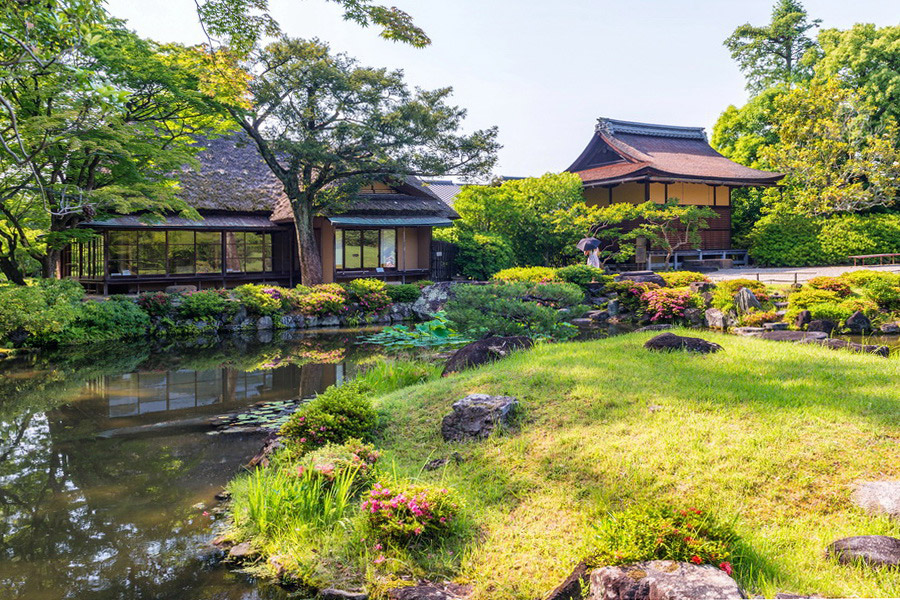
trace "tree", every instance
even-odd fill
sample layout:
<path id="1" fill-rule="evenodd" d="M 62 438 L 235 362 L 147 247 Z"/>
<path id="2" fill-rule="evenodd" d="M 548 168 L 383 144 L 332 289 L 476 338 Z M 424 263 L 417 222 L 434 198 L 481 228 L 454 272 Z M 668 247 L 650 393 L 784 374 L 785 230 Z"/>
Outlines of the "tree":
<path id="1" fill-rule="evenodd" d="M 680 205 L 678 198 L 670 198 L 663 204 L 648 202 L 638 205 L 638 213 L 642 222 L 636 231 L 639 235 L 645 235 L 652 244 L 659 246 L 666 252 L 666 264 L 669 265 L 673 254 L 681 248 L 699 247 L 701 241 L 699 230 L 707 227 L 707 219 L 717 217 L 716 213 L 708 207 L 692 205 Z"/>
<path id="2" fill-rule="evenodd" d="M 513 251 L 515 263 L 520 266 L 562 265 L 569 264 L 576 254 L 575 243 L 586 235 L 587 228 L 578 229 L 568 213 L 578 207 L 585 207 L 581 179 L 574 173 L 549 174 L 540 177 L 501 181 L 489 186 L 465 186 L 454 200 L 454 207 L 462 218 L 459 226 L 474 232 L 497 234 L 506 239 Z"/>
<path id="3" fill-rule="evenodd" d="M 806 10 L 798 0 L 776 0 L 770 23 L 764 26 L 754 26 L 748 23 L 738 27 L 724 42 L 747 79 L 747 88 L 753 92 L 759 92 L 771 86 L 781 83 L 793 83 L 801 81 L 812 75 L 810 61 L 814 54 L 815 41 L 806 34 L 820 24 L 820 19 L 809 20 Z"/>
<path id="4" fill-rule="evenodd" d="M 816 80 L 809 85 L 791 91 L 776 102 L 776 128 L 780 143 L 764 150 L 764 158 L 786 172 L 784 198 L 774 197 L 773 209 L 786 208 L 792 211 L 814 216 L 843 212 L 856 212 L 880 206 L 895 205 L 900 186 L 900 149 L 897 144 L 898 130 L 896 123 L 889 119 L 882 128 L 874 119 L 874 109 L 854 91 L 840 87 L 836 80 Z"/>
<path id="5" fill-rule="evenodd" d="M 207 135 L 221 125 L 225 111 L 211 96 L 233 89 L 237 95 L 245 81 L 236 69 L 202 69 L 207 59 L 202 49 L 158 44 L 138 38 L 88 0 L 70 0 L 56 3 L 24 2 L 25 10 L 0 16 L 0 31 L 9 43 L 0 47 L 1 64 L 6 65 L 6 76 L 0 84 L 4 113 L 0 113 L 0 132 L 4 141 L 0 165 L 0 264 L 10 281 L 22 282 L 21 268 L 16 265 L 16 253 L 23 249 L 43 263 L 44 276 L 57 276 L 62 246 L 91 233 L 75 227 L 99 214 L 143 211 L 160 214 L 176 212 L 195 217 L 196 213 L 176 197 L 176 175 L 197 151 L 192 134 L 203 131 Z M 23 55 L 18 42 L 25 44 L 29 50 Z M 29 235 L 30 230 L 41 230 L 42 236 Z"/>
<path id="6" fill-rule="evenodd" d="M 250 85 L 252 108 L 231 107 L 232 116 L 255 143 L 264 161 L 282 184 L 292 208 L 298 245 L 302 280 L 307 285 L 322 281 L 321 262 L 313 228 L 313 217 L 327 210 L 341 210 L 365 181 L 386 177 L 401 179 L 416 174 L 449 174 L 474 175 L 486 173 L 496 161 L 496 127 L 466 135 L 458 133 L 465 111 L 447 103 L 451 88 L 409 91 L 400 71 L 363 67 L 344 54 L 331 54 L 326 43 L 283 38 L 254 53 L 252 72 L 257 73 Z"/>
<path id="7" fill-rule="evenodd" d="M 635 252 L 635 240 L 638 234 L 634 228 L 641 211 L 637 205 L 622 202 L 604 206 L 588 206 L 584 203 L 576 205 L 566 211 L 559 211 L 550 217 L 554 228 L 559 231 L 569 231 L 567 249 L 573 249 L 578 239 L 588 236 L 597 238 L 601 243 L 597 250 L 602 268 L 611 261 L 622 262 L 633 256 Z"/>

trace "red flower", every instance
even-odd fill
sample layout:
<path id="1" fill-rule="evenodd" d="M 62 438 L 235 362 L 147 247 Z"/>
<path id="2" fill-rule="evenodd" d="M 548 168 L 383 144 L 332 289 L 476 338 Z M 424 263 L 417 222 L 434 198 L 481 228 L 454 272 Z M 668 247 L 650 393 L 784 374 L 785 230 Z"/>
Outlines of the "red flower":
<path id="1" fill-rule="evenodd" d="M 719 568 L 725 572 L 729 577 L 732 573 L 732 567 L 730 563 L 726 561 L 727 562 L 724 562 L 720 563 Z"/>
<path id="2" fill-rule="evenodd" d="M 695 564 L 701 564 L 702 560 L 699 556 L 695 555 L 693 555 L 689 560 Z"/>

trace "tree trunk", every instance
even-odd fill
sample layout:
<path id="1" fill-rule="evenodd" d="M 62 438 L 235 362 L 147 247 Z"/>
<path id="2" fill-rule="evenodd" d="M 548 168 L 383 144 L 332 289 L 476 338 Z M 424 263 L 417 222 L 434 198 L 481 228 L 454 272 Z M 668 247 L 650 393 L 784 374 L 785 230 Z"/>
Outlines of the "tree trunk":
<path id="1" fill-rule="evenodd" d="M 61 274 L 60 270 L 61 262 L 61 257 L 62 251 L 59 249 L 48 248 L 46 255 L 42 260 L 42 276 L 49 279 L 59 279 Z"/>
<path id="2" fill-rule="evenodd" d="M 14 260 L 6 256 L 0 256 L 0 272 L 2 272 L 10 282 L 19 285 L 25 285 L 24 274 Z"/>
<path id="3" fill-rule="evenodd" d="M 298 255 L 301 273 L 301 284 L 306 285 L 315 285 L 323 282 L 323 272 L 320 253 L 313 226 L 313 215 L 309 201 L 302 194 L 300 198 L 290 200 L 293 212 L 298 250 Z"/>

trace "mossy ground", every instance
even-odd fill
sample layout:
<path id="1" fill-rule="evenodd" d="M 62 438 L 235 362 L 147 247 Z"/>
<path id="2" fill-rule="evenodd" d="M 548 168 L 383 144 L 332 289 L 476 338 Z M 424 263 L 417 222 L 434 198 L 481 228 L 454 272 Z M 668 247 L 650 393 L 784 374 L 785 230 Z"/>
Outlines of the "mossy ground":
<path id="1" fill-rule="evenodd" d="M 463 551 L 447 557 L 440 570 L 474 586 L 473 598 L 534 599 L 551 590 L 590 550 L 590 525 L 608 512 L 631 504 L 664 502 L 702 507 L 723 520 L 732 520 L 742 541 L 741 556 L 734 560 L 735 576 L 749 592 L 772 597 L 778 590 L 835 596 L 900 597 L 900 571 L 843 566 L 824 558 L 824 548 L 833 540 L 850 535 L 879 534 L 900 536 L 900 524 L 866 515 L 850 502 L 851 486 L 855 480 L 900 479 L 900 361 L 805 346 L 703 332 L 702 337 L 723 345 L 725 351 L 704 356 L 681 353 L 652 354 L 641 346 L 653 333 L 636 333 L 603 340 L 540 346 L 489 366 L 399 390 L 376 400 L 386 425 L 381 434 L 382 464 L 398 475 L 455 488 L 464 498 L 477 533 Z M 519 398 L 522 408 L 516 429 L 478 443 L 453 444 L 442 442 L 439 424 L 453 402 L 470 393 L 508 394 Z M 427 461 L 456 453 L 464 458 L 432 473 L 422 470 Z M 422 564 L 405 566 L 420 575 L 435 567 Z M 360 557 L 355 568 L 379 571 Z"/>

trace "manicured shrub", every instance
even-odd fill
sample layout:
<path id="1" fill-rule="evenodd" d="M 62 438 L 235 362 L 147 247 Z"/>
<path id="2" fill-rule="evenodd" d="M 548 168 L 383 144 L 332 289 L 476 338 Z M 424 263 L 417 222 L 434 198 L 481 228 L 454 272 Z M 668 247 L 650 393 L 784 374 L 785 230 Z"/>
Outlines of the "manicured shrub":
<path id="1" fill-rule="evenodd" d="M 169 315 L 172 311 L 172 295 L 161 291 L 156 292 L 148 292 L 140 294 L 136 301 L 137 305 L 146 313 L 152 317 L 160 317 Z"/>
<path id="2" fill-rule="evenodd" d="M 348 302 L 353 303 L 358 305 L 364 314 L 374 314 L 382 311 L 392 302 L 386 290 L 386 285 L 383 281 L 376 279 L 368 278 L 366 279 L 356 279 L 351 281 L 343 286 L 346 291 Z"/>
<path id="3" fill-rule="evenodd" d="M 536 267 L 516 267 L 502 270 L 494 274 L 491 279 L 504 282 L 519 282 L 544 283 L 560 281 L 556 273 L 556 269 L 538 266 Z"/>
<path id="4" fill-rule="evenodd" d="M 238 287 L 233 290 L 235 296 L 246 308 L 250 314 L 261 316 L 273 316 L 283 312 L 287 291 L 278 287 L 253 284 L 246 284 Z"/>
<path id="5" fill-rule="evenodd" d="M 530 287 L 527 291 L 528 296 L 545 305 L 555 308 L 568 308 L 582 303 L 585 299 L 585 294 L 581 287 L 572 283 L 540 283 Z"/>
<path id="6" fill-rule="evenodd" d="M 370 484 L 374 476 L 374 467 L 381 454 L 372 445 L 364 443 L 357 439 L 350 439 L 341 444 L 329 444 L 305 454 L 299 462 L 297 469 L 299 475 L 303 475 L 305 471 L 310 470 L 332 482 L 347 472 L 355 473 L 354 482 L 364 486 Z"/>
<path id="7" fill-rule="evenodd" d="M 717 284 L 717 289 L 725 290 L 733 296 L 737 294 L 741 288 L 745 287 L 751 290 L 761 302 L 769 300 L 769 295 L 768 290 L 765 284 L 759 281 L 743 278 L 738 279 L 728 280 L 722 281 Z"/>
<path id="8" fill-rule="evenodd" d="M 885 310 L 893 310 L 900 309 L 900 285 L 895 284 L 886 278 L 880 279 L 872 279 L 866 286 L 863 292 L 866 298 L 875 302 L 877 305 Z"/>
<path id="9" fill-rule="evenodd" d="M 556 269 L 556 278 L 561 281 L 575 284 L 584 287 L 591 283 L 597 283 L 608 284 L 613 278 L 605 273 L 603 269 L 582 264 L 578 264 Z"/>
<path id="10" fill-rule="evenodd" d="M 351 439 L 367 440 L 371 438 L 377 421 L 377 415 L 368 397 L 372 390 L 368 384 L 358 381 L 352 381 L 339 386 L 332 386 L 295 412 L 281 429 L 281 433 L 296 452 L 302 454 L 330 443 L 341 444 Z"/>
<path id="11" fill-rule="evenodd" d="M 825 303 L 813 304 L 806 309 L 810 311 L 812 319 L 820 319 L 829 320 L 837 324 L 841 323 L 849 317 L 854 311 L 840 303 L 826 302 Z"/>
<path id="12" fill-rule="evenodd" d="M 345 295 L 335 293 L 328 291 L 320 291 L 317 287 L 314 291 L 296 298 L 295 303 L 296 309 L 304 315 L 322 317 L 339 315 L 347 310 L 346 299 Z"/>
<path id="13" fill-rule="evenodd" d="M 492 335 L 524 335 L 532 337 L 548 337 L 564 339 L 573 335 L 573 327 L 563 322 L 556 309 L 526 299 L 532 286 L 524 283 L 498 283 L 491 285 L 459 285 L 455 287 L 455 297 L 446 306 L 447 317 L 457 331 L 466 336 L 476 338 Z"/>
<path id="14" fill-rule="evenodd" d="M 176 310 L 181 317 L 192 319 L 216 319 L 233 313 L 237 308 L 236 303 L 230 301 L 230 294 L 225 290 L 206 290 L 188 293 L 183 296 L 180 304 Z"/>
<path id="15" fill-rule="evenodd" d="M 687 289 L 665 288 L 659 288 L 646 291 L 640 297 L 644 314 L 652 321 L 679 319 L 683 318 L 685 309 L 695 306 L 697 302 L 692 298 L 692 294 Z"/>
<path id="16" fill-rule="evenodd" d="M 43 341 L 62 344 L 73 344 L 109 340 L 135 338 L 146 334 L 150 325 L 150 317 L 130 299 L 121 297 L 113 297 L 105 301 L 87 301 L 79 304 L 77 317 L 62 331 L 44 336 Z"/>
<path id="17" fill-rule="evenodd" d="M 871 316 L 875 316 L 879 311 L 879 305 L 874 301 L 866 298 L 854 297 L 852 298 L 848 298 L 842 301 L 839 306 L 851 314 L 854 312 L 859 311 Z"/>
<path id="18" fill-rule="evenodd" d="M 694 282 L 710 282 L 711 280 L 705 275 L 699 272 L 683 271 L 672 271 L 668 272 L 660 272 L 659 274 L 664 280 L 669 287 L 685 287 Z"/>
<path id="19" fill-rule="evenodd" d="M 836 277 L 819 276 L 811 279 L 804 285 L 810 288 L 835 292 L 840 297 L 846 297 L 852 294 L 851 286 L 846 281 Z"/>
<path id="20" fill-rule="evenodd" d="M 399 482 L 385 482 L 375 484 L 366 496 L 361 506 L 369 527 L 376 539 L 403 544 L 440 537 L 450 530 L 460 511 L 459 501 L 454 493 L 447 489 Z"/>
<path id="21" fill-rule="evenodd" d="M 415 284 L 399 284 L 397 285 L 388 285 L 386 288 L 386 292 L 392 303 L 402 303 L 415 302 L 421 295 L 421 288 Z"/>
<path id="22" fill-rule="evenodd" d="M 69 280 L 41 280 L 26 286 L 9 285 L 0 286 L 0 338 L 16 344 L 27 344 L 53 343 L 54 337 L 62 332 L 81 314 L 80 305 L 85 290 L 76 282 Z"/>
<path id="23" fill-rule="evenodd" d="M 416 285 L 420 290 L 424 288 L 435 284 L 435 282 L 430 280 L 424 279 L 415 282 L 413 285 Z"/>
<path id="24" fill-rule="evenodd" d="M 789 304 L 791 308 L 808 309 L 814 305 L 826 303 L 837 304 L 840 302 L 840 297 L 837 293 L 832 291 L 808 288 L 805 288 L 791 293 L 788 297 Z"/>
<path id="25" fill-rule="evenodd" d="M 741 325 L 749 327 L 760 327 L 765 323 L 778 322 L 782 319 L 773 311 L 766 311 L 764 312 L 752 312 L 745 314 L 741 317 Z"/>
<path id="26" fill-rule="evenodd" d="M 612 514 L 595 526 L 592 542 L 593 552 L 588 561 L 590 565 L 616 565 L 653 560 L 666 560 L 714 565 L 731 574 L 732 569 L 730 564 L 737 538 L 732 529 L 719 523 L 709 514 L 697 508 L 675 508 L 668 506 L 634 506 L 616 514 Z"/>
<path id="27" fill-rule="evenodd" d="M 886 281 L 894 285 L 900 286 L 900 274 L 865 269 L 856 271 L 848 272 L 842 274 L 838 277 L 848 282 L 851 286 L 856 287 L 864 288 L 874 281 Z"/>

